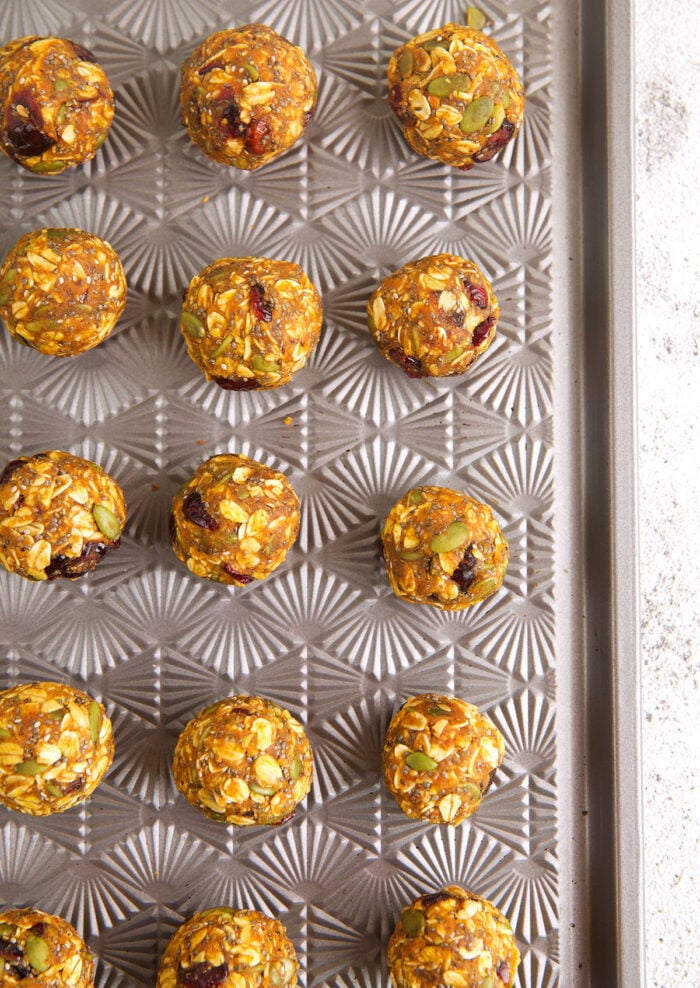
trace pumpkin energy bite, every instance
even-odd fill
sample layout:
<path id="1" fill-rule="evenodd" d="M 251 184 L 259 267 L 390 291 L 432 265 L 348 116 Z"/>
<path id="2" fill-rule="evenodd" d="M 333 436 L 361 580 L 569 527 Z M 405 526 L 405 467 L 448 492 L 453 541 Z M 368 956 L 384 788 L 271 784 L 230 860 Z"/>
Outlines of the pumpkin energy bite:
<path id="1" fill-rule="evenodd" d="M 96 236 L 78 229 L 49 227 L 26 234 L 11 249 L 0 271 L 0 315 L 12 336 L 42 353 L 59 356 L 71 356 L 95 347 L 111 333 L 125 306 L 127 289 L 125 275 L 118 255 L 110 245 Z"/>
<path id="2" fill-rule="evenodd" d="M 195 49 L 184 63 L 181 72 L 181 104 L 183 121 L 190 138 L 208 156 L 218 162 L 247 170 L 255 169 L 273 160 L 290 148 L 301 135 L 315 108 L 317 97 L 317 82 L 314 70 L 303 51 L 265 25 L 249 24 L 236 29 L 214 33 Z"/>
<path id="3" fill-rule="evenodd" d="M 384 523 L 381 535 L 388 578 L 396 596 L 411 603 L 426 604 L 448 610 L 462 609 L 480 602 L 493 593 L 501 586 L 508 565 L 508 545 L 489 506 L 478 502 L 464 493 L 441 487 L 421 486 L 412 489 L 393 506 Z"/>
<path id="4" fill-rule="evenodd" d="M 101 704 L 84 693 L 67 685 L 49 682 L 39 682 L 13 687 L 0 693 L 0 802 L 10 809 L 33 815 L 48 815 L 71 808 L 86 799 L 97 787 L 112 762 L 114 747 L 111 722 Z"/>
<path id="5" fill-rule="evenodd" d="M 434 988 L 438 985 L 453 988 L 501 988 L 513 984 L 520 958 L 509 921 L 491 902 L 456 885 L 451 885 L 438 892 L 421 896 L 404 908 L 388 947 L 388 961 L 391 977 L 396 988 Z"/>
<path id="6" fill-rule="evenodd" d="M 477 810 L 503 760 L 505 748 L 502 736 L 491 720 L 470 703 L 454 697 L 428 693 L 408 699 L 394 715 L 387 730 L 382 757 L 383 776 L 386 786 L 395 798 L 401 810 L 409 817 L 432 823 L 457 825 Z"/>
<path id="7" fill-rule="evenodd" d="M 286 929 L 279 921 L 255 910 L 235 910 L 224 906 L 197 913 L 179 927 L 165 950 L 156 982 L 156 988 L 280 988 L 296 985 L 299 966 L 293 945 L 286 935 Z"/>
<path id="8" fill-rule="evenodd" d="M 18 986 L 30 986 L 34 988 L 93 988 L 93 961 L 86 945 L 72 925 L 60 917 L 48 914 L 37 909 L 9 909 L 0 914 L 0 985 L 4 988 L 14 988 Z"/>
<path id="9" fill-rule="evenodd" d="M 60 38 L 31 36 L 11 41 L 0 49 L 0 149 L 21 166 L 35 173 L 57 173 L 93 158 L 107 136 L 114 114 L 114 97 L 105 73 L 89 51 L 72 41 Z"/>
<path id="10" fill-rule="evenodd" d="M 296 807 L 308 794 L 313 780 L 313 764 L 311 747 L 302 726 L 287 710 L 264 698 L 242 695 L 225 699 L 203 710 L 187 724 L 179 737 L 174 754 L 173 769 L 176 784 L 190 803 L 213 819 L 242 826 L 281 824 L 293 815 Z"/>
<path id="11" fill-rule="evenodd" d="M 261 258 L 244 257 L 217 260 L 192 279 L 185 296 L 180 325 L 189 355 L 208 379 L 227 390 L 245 391 L 270 389 L 288 383 L 296 372 L 303 367 L 319 339 L 323 316 L 319 293 L 302 269 L 296 263 Z"/>
<path id="12" fill-rule="evenodd" d="M 283 474 L 247 457 L 234 454 L 222 454 L 210 458 L 197 469 L 192 479 L 183 486 L 174 498 L 170 526 L 170 541 L 175 554 L 195 576 L 228 584 L 242 586 L 267 577 L 282 563 L 297 537 L 300 521 L 299 500 L 292 486 Z"/>
<path id="13" fill-rule="evenodd" d="M 117 483 L 95 463 L 62 451 L 50 451 L 10 461 L 0 473 L 0 563 L 8 570 L 31 580 L 75 579 L 93 570 L 106 553 L 120 546 L 121 533 L 126 519 L 126 508 L 123 494 Z"/>
<path id="14" fill-rule="evenodd" d="M 444 253 L 427 257 L 408 263 L 382 281 L 367 302 L 368 326 L 375 342 L 384 356 L 405 371 L 412 378 L 462 375 L 488 347 L 494 338 L 500 309 L 490 283 L 474 263 L 458 256 Z"/>
<path id="15" fill-rule="evenodd" d="M 389 61 L 388 74 L 389 104 L 400 122 L 406 142 L 419 154 L 465 170 L 470 169 L 474 163 L 488 161 L 503 149 L 516 135 L 522 122 L 525 98 L 523 89 L 512 65 L 496 43 L 481 31 L 455 24 L 449 24 L 411 39 L 397 49 Z"/>

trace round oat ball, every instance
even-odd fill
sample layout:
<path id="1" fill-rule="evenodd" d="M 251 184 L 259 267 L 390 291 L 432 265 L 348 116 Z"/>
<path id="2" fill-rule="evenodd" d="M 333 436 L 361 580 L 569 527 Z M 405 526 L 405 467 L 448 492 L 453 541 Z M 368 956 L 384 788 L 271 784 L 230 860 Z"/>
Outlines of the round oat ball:
<path id="1" fill-rule="evenodd" d="M 111 333 L 125 307 L 127 290 L 125 275 L 118 255 L 110 245 L 96 236 L 78 229 L 64 228 L 47 228 L 25 234 L 9 252 L 0 271 L 0 315 L 12 336 L 42 353 L 58 356 L 71 356 L 94 348 Z"/>
<path id="2" fill-rule="evenodd" d="M 225 907 L 217 907 L 198 913 L 179 927 L 165 950 L 158 974 L 156 988 L 282 988 L 296 985 L 299 965 L 293 945 L 287 936 L 285 927 L 277 920 L 255 910 L 237 910 Z"/>
<path id="3" fill-rule="evenodd" d="M 452 986 L 460 988 L 501 988 L 514 983 L 520 956 L 509 921 L 491 902 L 456 885 L 451 885 L 438 892 L 421 896 L 404 908 L 388 947 L 388 961 L 390 973 L 396 988 L 434 988 L 438 985 Z"/>
<path id="4" fill-rule="evenodd" d="M 474 605 L 492 594 L 501 586 L 508 565 L 508 545 L 490 508 L 463 493 L 442 487 L 422 486 L 409 490 L 392 508 L 384 523 L 381 534 L 387 572 L 393 591 L 398 597 L 411 603 L 428 604 L 445 610 L 458 610 Z"/>
<path id="5" fill-rule="evenodd" d="M 54 450 L 11 460 L 0 473 L 0 563 L 8 570 L 31 580 L 74 579 L 92 571 L 108 551 L 119 548 L 122 530 L 126 519 L 126 508 L 123 494 L 117 483 L 95 463 L 66 452 Z"/>
<path id="6" fill-rule="evenodd" d="M 183 64 L 181 71 L 181 105 L 183 121 L 191 140 L 208 156 L 218 162 L 247 170 L 256 169 L 284 153 L 298 140 L 314 111 L 317 98 L 317 82 L 314 70 L 303 51 L 265 25 L 249 24 L 239 28 L 214 33 L 195 49 Z"/>
<path id="7" fill-rule="evenodd" d="M 313 779 L 313 763 L 311 747 L 301 724 L 285 709 L 262 697 L 242 695 L 227 698 L 203 710 L 188 723 L 178 738 L 173 761 L 175 783 L 191 804 L 213 819 L 242 826 L 281 824 L 293 816 L 296 806 L 308 795 Z"/>
<path id="8" fill-rule="evenodd" d="M 406 141 L 419 154 L 465 170 L 470 169 L 474 163 L 488 161 L 504 148 L 516 135 L 522 122 L 525 99 L 523 88 L 511 63 L 494 41 L 479 30 L 455 24 L 449 24 L 412 39 L 397 49 L 389 61 L 388 70 L 389 103 L 401 124 Z"/>
<path id="9" fill-rule="evenodd" d="M 368 326 L 376 344 L 384 356 L 402 369 L 411 378 L 452 376 L 464 373 L 489 346 L 495 335 L 499 312 L 499 304 L 489 281 L 472 261 L 447 253 L 422 258 L 407 264 L 383 280 L 371 296 L 367 304 Z"/>
<path id="10" fill-rule="evenodd" d="M 11 41 L 0 49 L 0 147 L 4 153 L 25 168 L 35 173 L 57 173 L 91 159 L 106 139 L 114 114 L 114 97 L 106 75 L 91 53 L 75 42 L 61 38 L 32 36 Z"/>
<path id="11" fill-rule="evenodd" d="M 73 687 L 53 682 L 38 682 L 13 687 L 0 693 L 0 802 L 10 809 L 37 816 L 48 815 L 66 810 L 85 800 L 96 788 L 112 763 L 114 746 L 111 722 L 101 703 Z"/>
<path id="12" fill-rule="evenodd" d="M 382 756 L 383 775 L 386 786 L 395 798 L 401 810 L 409 817 L 432 823 L 457 825 L 477 810 L 504 758 L 505 749 L 503 737 L 491 720 L 473 705 L 461 699 L 434 693 L 409 698 L 394 715 L 387 730 Z"/>
<path id="13" fill-rule="evenodd" d="M 51 915 L 37 909 L 8 909 L 0 914 L 0 984 L 5 988 L 68 988 L 93 988 L 93 961 L 86 945 L 73 926 L 61 917 Z"/>
<path id="14" fill-rule="evenodd" d="M 266 578 L 282 563 L 297 537 L 300 521 L 299 499 L 287 478 L 281 473 L 245 456 L 234 454 L 220 454 L 209 459 L 198 468 L 191 480 L 184 484 L 174 498 L 170 524 L 170 542 L 176 555 L 194 575 L 226 584 L 241 586 Z"/>
<path id="15" fill-rule="evenodd" d="M 292 262 L 250 257 L 219 259 L 192 279 L 185 297 L 180 325 L 189 355 L 208 379 L 225 389 L 240 391 L 272 389 L 286 383 L 303 367 L 318 341 L 323 318 L 320 294 L 301 268 Z"/>

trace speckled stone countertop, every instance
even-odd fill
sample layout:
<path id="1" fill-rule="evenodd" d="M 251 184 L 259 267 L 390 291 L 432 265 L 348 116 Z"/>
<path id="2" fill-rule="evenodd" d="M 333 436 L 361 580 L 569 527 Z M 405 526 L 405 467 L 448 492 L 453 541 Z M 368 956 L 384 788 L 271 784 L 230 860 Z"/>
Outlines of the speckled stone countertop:
<path id="1" fill-rule="evenodd" d="M 694 547 L 699 543 L 700 455 L 698 444 L 698 410 L 700 406 L 700 216 L 698 191 L 700 114 L 700 4 L 695 0 L 636 0 L 636 165 L 638 392 L 639 398 L 640 566 L 643 674 L 642 678 L 647 977 L 648 988 L 681 988 L 698 985 L 697 960 L 700 938 L 696 916 L 700 881 L 700 725 L 696 712 L 700 703 L 698 647 L 700 640 L 700 555 Z"/>

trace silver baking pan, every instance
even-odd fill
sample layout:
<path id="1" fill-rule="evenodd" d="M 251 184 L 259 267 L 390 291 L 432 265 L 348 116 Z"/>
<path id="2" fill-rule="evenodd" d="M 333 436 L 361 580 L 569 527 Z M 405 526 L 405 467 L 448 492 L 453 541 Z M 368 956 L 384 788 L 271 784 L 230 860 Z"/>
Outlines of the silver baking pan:
<path id="1" fill-rule="evenodd" d="M 416 157 L 403 142 L 386 106 L 385 65 L 396 45 L 413 34 L 465 16 L 460 0 L 72 0 L 2 0 L 0 41 L 31 33 L 70 36 L 95 52 L 116 90 L 119 105 L 111 136 L 94 162 L 56 177 L 34 176 L 0 161 L 0 248 L 4 254 L 22 232 L 42 226 L 78 225 L 109 240 L 122 256 L 130 283 L 129 304 L 117 332 L 100 348 L 70 360 L 51 359 L 0 337 L 0 452 L 4 459 L 49 448 L 66 449 L 100 462 L 123 486 L 131 512 L 123 547 L 82 582 L 34 584 L 0 573 L 1 687 L 38 679 L 66 680 L 105 700 L 114 722 L 118 754 L 104 784 L 83 808 L 37 820 L 1 811 L 0 899 L 4 905 L 34 905 L 72 920 L 96 954 L 98 986 L 152 985 L 164 946 L 178 924 L 196 910 L 223 903 L 279 914 L 296 944 L 306 986 L 386 985 L 385 945 L 403 902 L 420 893 L 456 881 L 491 899 L 512 919 L 522 954 L 521 988 L 643 985 L 640 861 L 631 111 L 631 0 L 483 0 L 491 32 L 520 72 L 528 97 L 524 129 L 500 160 L 464 174 Z M 250 175 L 213 164 L 189 143 L 178 117 L 178 70 L 187 53 L 210 31 L 258 19 L 305 47 L 320 77 L 320 106 L 302 141 L 280 160 Z M 325 332 L 308 367 L 278 392 L 235 394 L 207 383 L 187 357 L 177 326 L 182 291 L 193 274 L 219 256 L 251 254 L 298 260 L 324 294 Z M 176 735 L 198 708 L 235 691 L 265 694 L 290 708 L 306 725 L 315 750 L 316 786 L 292 822 L 280 828 L 241 831 L 206 820 L 178 795 L 169 768 Z M 168 546 L 167 519 L 173 492 L 204 458 L 230 448 L 284 470 L 303 498 L 299 544 L 268 582 L 239 591 L 195 580 L 175 559 Z M 495 343 L 463 379 L 413 382 L 380 356 L 367 333 L 363 306 L 377 280 L 409 259 L 448 249 L 474 259 L 492 279 L 503 310 Z M 511 545 L 511 566 L 501 593 L 465 613 L 411 607 L 392 596 L 378 556 L 379 521 L 404 490 L 421 481 L 462 488 L 493 505 Z M 380 783 L 379 755 L 388 718 L 403 697 L 430 689 L 457 693 L 486 709 L 506 737 L 507 761 L 480 811 L 457 830 L 415 824 L 403 817 Z"/>

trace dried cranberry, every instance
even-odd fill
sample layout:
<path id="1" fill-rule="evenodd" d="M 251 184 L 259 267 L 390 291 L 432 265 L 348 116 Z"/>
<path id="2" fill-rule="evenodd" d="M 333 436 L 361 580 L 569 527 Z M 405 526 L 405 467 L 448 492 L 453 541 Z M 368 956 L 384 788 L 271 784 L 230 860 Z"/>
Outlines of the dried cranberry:
<path id="1" fill-rule="evenodd" d="M 71 42 L 73 48 L 77 57 L 82 61 L 91 62 L 89 63 L 97 64 L 97 58 L 86 48 L 74 42 Z"/>
<path id="2" fill-rule="evenodd" d="M 121 539 L 117 539 L 111 543 L 97 542 L 86 542 L 81 555 L 73 558 L 60 554 L 52 557 L 45 571 L 46 578 L 50 581 L 59 578 L 76 579 L 93 570 L 108 551 L 121 547 Z"/>
<path id="3" fill-rule="evenodd" d="M 222 568 L 228 575 L 239 583 L 245 585 L 246 585 L 254 581 L 252 576 L 235 571 L 228 563 L 223 563 Z"/>
<path id="4" fill-rule="evenodd" d="M 219 527 L 219 523 L 209 514 L 204 505 L 203 499 L 201 495 L 198 491 L 190 491 L 185 498 L 183 504 L 183 514 L 191 522 L 199 527 L 209 531 L 216 531 Z"/>
<path id="5" fill-rule="evenodd" d="M 50 148 L 56 143 L 54 138 L 50 137 L 43 129 L 43 120 L 39 114 L 38 120 L 20 118 L 11 108 L 6 115 L 6 136 L 16 155 L 20 157 L 38 156 Z"/>
<path id="6" fill-rule="evenodd" d="M 464 310 L 460 308 L 455 308 L 450 314 L 450 318 L 457 326 L 462 327 L 464 323 L 465 318 L 465 314 Z"/>
<path id="7" fill-rule="evenodd" d="M 452 897 L 449 892 L 442 891 L 440 892 L 434 893 L 421 896 L 420 901 L 421 905 L 426 908 L 444 901 L 450 900 Z"/>
<path id="8" fill-rule="evenodd" d="M 504 984 L 509 984 L 510 980 L 510 969 L 508 963 L 505 961 L 501 961 L 496 969 L 496 973 L 500 981 Z"/>
<path id="9" fill-rule="evenodd" d="M 406 354 L 400 347 L 396 346 L 387 351 L 389 359 L 400 367 L 410 378 L 420 378 L 426 375 L 419 360 Z"/>
<path id="10" fill-rule="evenodd" d="M 489 137 L 481 151 L 474 155 L 474 161 L 483 162 L 490 160 L 505 147 L 512 138 L 515 128 L 513 123 L 505 119 L 500 128 Z"/>
<path id="11" fill-rule="evenodd" d="M 31 927 L 28 932 L 31 934 L 39 936 L 43 936 L 46 931 L 46 923 L 42 922 L 38 922 Z"/>
<path id="12" fill-rule="evenodd" d="M 292 810 L 290 813 L 279 819 L 274 821 L 272 824 L 274 826 L 281 826 L 287 822 L 295 816 L 295 810 Z"/>
<path id="13" fill-rule="evenodd" d="M 451 575 L 451 579 L 457 583 L 461 593 L 466 593 L 474 582 L 475 576 L 476 558 L 471 554 L 471 550 L 468 548 L 465 553 L 463 558 Z"/>
<path id="14" fill-rule="evenodd" d="M 242 137 L 246 132 L 246 125 L 240 121 L 240 110 L 237 103 L 232 100 L 224 109 L 221 116 L 221 120 L 225 130 L 233 138 Z"/>
<path id="15" fill-rule="evenodd" d="M 0 485 L 1 485 L 10 479 L 15 472 L 28 461 L 24 458 L 17 458 L 8 462 L 0 474 Z"/>
<path id="16" fill-rule="evenodd" d="M 214 967 L 205 962 L 188 969 L 179 968 L 178 975 L 178 983 L 185 988 L 214 988 L 224 983 L 228 975 L 228 969 L 225 963 Z"/>
<path id="17" fill-rule="evenodd" d="M 29 977 L 34 973 L 32 969 L 23 964 L 11 964 L 10 968 L 18 979 L 22 980 Z"/>
<path id="18" fill-rule="evenodd" d="M 256 379 L 238 378 L 229 378 L 221 376 L 215 376 L 211 379 L 222 389 L 236 391 L 248 391 L 257 389 L 259 386 L 259 381 Z"/>
<path id="19" fill-rule="evenodd" d="M 487 338 L 496 322 L 496 318 L 492 315 L 476 326 L 472 335 L 472 345 L 476 347 L 480 346 Z"/>
<path id="20" fill-rule="evenodd" d="M 272 142 L 272 134 L 270 125 L 266 120 L 258 119 L 251 122 L 247 129 L 245 141 L 245 146 L 250 153 L 256 155 L 263 155 L 270 149 Z"/>
<path id="21" fill-rule="evenodd" d="M 463 282 L 464 289 L 470 299 L 478 308 L 483 310 L 488 307 L 488 295 L 484 286 L 470 282 L 466 278 Z"/>
<path id="22" fill-rule="evenodd" d="M 415 122 L 413 115 L 408 107 L 403 103 L 402 92 L 400 85 L 396 85 L 390 88 L 388 95 L 389 106 L 403 125 L 410 126 Z"/>
<path id="23" fill-rule="evenodd" d="M 202 77 L 212 71 L 220 69 L 225 69 L 225 64 L 220 61 L 215 61 L 202 66 L 198 71 L 198 75 Z"/>
<path id="24" fill-rule="evenodd" d="M 266 300 L 263 286 L 257 283 L 252 286 L 250 293 L 250 302 L 251 308 L 256 318 L 267 323 L 271 322 L 273 309 L 271 301 Z"/>
<path id="25" fill-rule="evenodd" d="M 310 108 L 312 109 L 306 111 L 303 116 L 303 126 L 306 127 L 309 123 L 313 117 L 315 108 Z"/>
<path id="26" fill-rule="evenodd" d="M 64 795 L 69 795 L 82 790 L 84 786 L 84 781 L 82 777 L 78 777 L 73 780 L 62 787 Z"/>
<path id="27" fill-rule="evenodd" d="M 19 946 L 6 938 L 0 938 L 0 957 L 6 960 L 15 961 L 21 960 L 23 956 L 23 952 Z"/>

